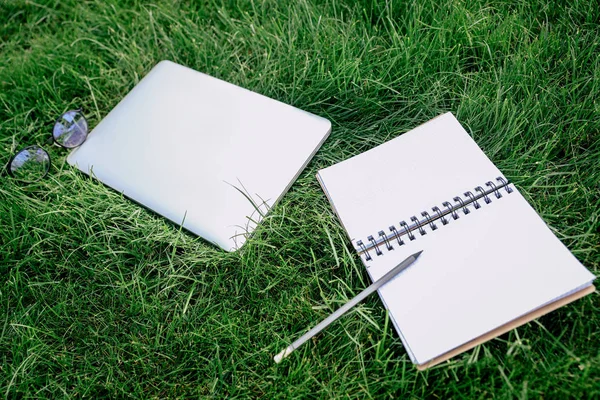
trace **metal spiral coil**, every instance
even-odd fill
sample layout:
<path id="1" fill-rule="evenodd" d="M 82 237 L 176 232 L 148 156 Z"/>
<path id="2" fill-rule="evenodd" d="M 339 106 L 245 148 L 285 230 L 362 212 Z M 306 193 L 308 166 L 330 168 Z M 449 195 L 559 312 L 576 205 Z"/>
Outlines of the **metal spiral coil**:
<path id="1" fill-rule="evenodd" d="M 491 181 L 485 182 L 486 189 L 482 186 L 476 186 L 473 191 L 465 191 L 462 197 L 458 196 L 453 197 L 454 205 L 448 201 L 442 202 L 443 209 L 437 206 L 431 207 L 431 214 L 426 209 L 420 213 L 421 219 L 414 215 L 410 217 L 410 226 L 405 220 L 399 221 L 399 229 L 394 225 L 389 225 L 387 234 L 384 230 L 379 230 L 377 240 L 372 234 L 367 237 L 366 244 L 362 239 L 355 242 L 359 254 L 364 256 L 367 262 L 373 259 L 370 253 L 373 250 L 376 256 L 384 255 L 382 248 L 388 252 L 395 250 L 393 243 L 400 247 L 407 243 L 402 236 L 407 236 L 410 242 L 417 239 L 413 232 L 417 231 L 421 237 L 427 234 L 426 227 L 431 231 L 437 230 L 438 226 L 435 222 L 440 222 L 443 226 L 460 219 L 461 215 L 468 215 L 471 211 L 470 207 L 475 210 L 480 209 L 483 204 L 492 204 L 492 195 L 497 199 L 502 198 L 501 189 L 508 194 L 513 192 L 509 181 L 502 177 L 497 177 L 495 182 Z"/>

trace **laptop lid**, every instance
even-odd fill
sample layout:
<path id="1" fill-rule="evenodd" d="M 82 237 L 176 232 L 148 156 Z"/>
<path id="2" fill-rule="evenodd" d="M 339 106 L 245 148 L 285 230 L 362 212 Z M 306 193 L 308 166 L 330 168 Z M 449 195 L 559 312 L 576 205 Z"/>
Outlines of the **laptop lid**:
<path id="1" fill-rule="evenodd" d="M 97 126 L 83 145 L 69 155 L 68 162 L 137 202 L 228 251 L 236 250 L 242 245 L 261 219 L 289 188 L 329 134 L 332 126 L 328 120 L 169 61 L 162 61 L 153 68 Z"/>

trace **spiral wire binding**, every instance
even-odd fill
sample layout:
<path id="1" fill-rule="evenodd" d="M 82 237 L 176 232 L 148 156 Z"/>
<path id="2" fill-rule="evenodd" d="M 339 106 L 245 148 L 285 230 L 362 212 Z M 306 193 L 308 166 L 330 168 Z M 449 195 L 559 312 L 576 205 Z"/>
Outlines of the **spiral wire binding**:
<path id="1" fill-rule="evenodd" d="M 513 192 L 509 181 L 502 177 L 497 177 L 495 183 L 491 181 L 486 182 L 485 185 L 488 189 L 478 186 L 474 188 L 474 192 L 470 191 L 464 192 L 463 197 L 459 196 L 453 197 L 454 205 L 447 201 L 442 203 L 443 208 L 436 206 L 431 208 L 432 212 L 424 211 L 421 212 L 422 220 L 415 216 L 410 217 L 412 224 L 409 225 L 406 221 L 399 221 L 399 230 L 393 225 L 389 226 L 389 234 L 382 230 L 378 231 L 378 239 L 371 235 L 367 236 L 367 244 L 361 240 L 355 241 L 360 254 L 364 254 L 366 262 L 373 259 L 369 251 L 374 251 L 377 257 L 384 254 L 381 247 L 388 251 L 393 251 L 395 245 L 401 246 L 407 243 L 401 238 L 406 235 L 409 241 L 413 241 L 417 238 L 413 232 L 417 230 L 422 237 L 427 234 L 426 227 L 428 226 L 431 231 L 436 231 L 439 227 L 435 222 L 441 222 L 442 226 L 447 225 L 450 221 L 460 219 L 459 211 L 462 211 L 463 215 L 468 215 L 471 211 L 468 207 L 472 206 L 475 210 L 480 209 L 483 203 L 488 204 L 492 203 L 492 195 L 497 199 L 502 198 L 501 190 L 503 190 L 508 194 Z"/>

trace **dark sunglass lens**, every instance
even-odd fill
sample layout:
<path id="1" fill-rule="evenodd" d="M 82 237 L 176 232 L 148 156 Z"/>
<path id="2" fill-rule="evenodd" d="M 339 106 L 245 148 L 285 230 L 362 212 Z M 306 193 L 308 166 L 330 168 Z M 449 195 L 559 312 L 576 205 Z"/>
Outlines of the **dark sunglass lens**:
<path id="1" fill-rule="evenodd" d="M 68 148 L 73 148 L 82 144 L 86 139 L 88 132 L 88 124 L 83 114 L 77 110 L 71 110 L 62 115 L 60 119 L 56 123 L 53 130 L 53 137 L 56 142 L 62 146 Z"/>
<path id="2" fill-rule="evenodd" d="M 30 146 L 20 151 L 14 156 L 9 165 L 10 173 L 17 180 L 27 183 L 38 181 L 46 175 L 50 166 L 50 158 L 47 152 L 43 148 L 36 146 Z"/>

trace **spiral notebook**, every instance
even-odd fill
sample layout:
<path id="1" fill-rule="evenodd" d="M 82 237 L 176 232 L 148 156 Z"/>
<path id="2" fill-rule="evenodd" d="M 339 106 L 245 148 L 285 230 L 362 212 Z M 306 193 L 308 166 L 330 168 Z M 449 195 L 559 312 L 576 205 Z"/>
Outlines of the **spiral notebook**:
<path id="1" fill-rule="evenodd" d="M 451 113 L 447 113 L 373 149 L 318 172 L 317 177 L 373 281 L 378 279 L 413 252 L 424 250 L 417 263 L 378 291 L 412 361 L 421 369 L 434 365 L 592 292 L 595 276 L 582 265 L 557 238 L 514 186 L 486 156 Z"/>

